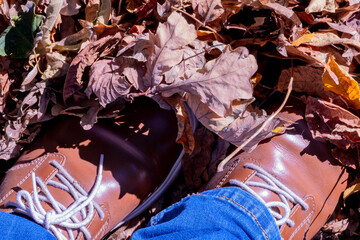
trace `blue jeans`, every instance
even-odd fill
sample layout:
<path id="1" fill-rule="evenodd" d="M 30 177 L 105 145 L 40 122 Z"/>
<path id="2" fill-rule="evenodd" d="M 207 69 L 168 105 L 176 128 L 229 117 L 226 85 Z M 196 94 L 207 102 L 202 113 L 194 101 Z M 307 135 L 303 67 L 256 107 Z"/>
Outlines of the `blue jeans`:
<path id="1" fill-rule="evenodd" d="M 175 204 L 162 211 L 152 218 L 147 227 L 137 231 L 132 235 L 132 240 L 154 239 L 158 240 L 189 239 L 201 239 L 205 240 L 232 239 L 265 239 L 276 240 L 281 238 L 278 228 L 268 209 L 257 199 L 248 193 L 236 187 L 228 187 L 208 191 L 187 197 Z"/>
<path id="2" fill-rule="evenodd" d="M 258 200 L 251 195 L 237 187 L 228 187 L 208 191 L 187 197 L 175 204 L 162 211 L 152 218 L 147 227 L 137 231 L 132 235 L 132 240 L 152 239 L 161 240 L 167 239 L 171 240 L 184 239 L 202 239 L 206 240 L 217 239 L 225 239 L 229 240 L 234 239 L 267 239 L 274 240 L 281 239 L 279 231 L 273 218 L 266 207 Z M 43 228 L 33 222 L 21 217 L 11 214 L 0 212 L 0 239 L 10 239 L 23 240 L 27 239 L 55 240 L 55 237 Z"/>
<path id="3" fill-rule="evenodd" d="M 12 214 L 5 213 L 0 211 L 0 239 L 9 240 L 49 240 L 57 240 L 54 236 L 43 227 L 25 218 Z"/>

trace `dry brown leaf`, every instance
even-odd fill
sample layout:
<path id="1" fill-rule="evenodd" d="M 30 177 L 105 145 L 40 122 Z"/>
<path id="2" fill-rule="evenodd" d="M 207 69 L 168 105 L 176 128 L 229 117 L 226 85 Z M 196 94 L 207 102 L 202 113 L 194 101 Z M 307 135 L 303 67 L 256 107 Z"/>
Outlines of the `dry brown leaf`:
<path id="1" fill-rule="evenodd" d="M 311 0 L 308 6 L 305 10 L 306 13 L 322 12 L 323 11 L 334 13 L 336 9 L 336 5 L 335 0 Z"/>
<path id="2" fill-rule="evenodd" d="M 120 97 L 126 97 L 130 91 L 132 86 L 126 79 L 126 78 L 123 74 L 123 68 L 131 68 L 127 63 L 125 59 L 121 58 L 117 58 L 115 59 L 108 59 L 100 60 L 92 64 L 89 73 L 89 82 L 85 92 L 90 99 L 91 93 L 94 93 L 98 98 L 99 103 L 104 107 L 108 104 L 114 101 Z"/>
<path id="3" fill-rule="evenodd" d="M 356 149 L 350 149 L 352 148 L 346 149 L 344 149 L 337 147 L 333 149 L 332 149 L 331 153 L 333 157 L 337 160 L 344 166 L 349 167 L 355 169 L 357 169 L 358 161 L 358 157 Z"/>
<path id="4" fill-rule="evenodd" d="M 193 133 L 193 129 L 191 125 L 189 115 L 184 103 L 181 99 L 180 96 L 175 96 L 165 99 L 165 101 L 171 105 L 175 111 L 177 119 L 178 129 L 178 133 L 176 141 L 177 143 L 181 143 L 183 145 L 184 151 L 188 154 L 192 154 L 190 153 L 194 150 L 195 144 L 195 139 Z"/>
<path id="5" fill-rule="evenodd" d="M 85 68 L 93 64 L 105 47 L 108 45 L 116 43 L 122 38 L 120 34 L 116 34 L 115 36 L 109 36 L 99 39 L 99 40 L 88 45 L 74 58 L 69 68 L 67 76 L 65 81 L 63 94 L 64 102 L 68 99 L 73 96 L 73 94 L 82 88 L 83 81 L 82 78 Z"/>
<path id="6" fill-rule="evenodd" d="M 328 63 L 327 63 L 329 67 L 327 68 L 322 77 L 322 80 L 324 84 L 324 89 L 335 93 L 339 95 L 345 99 L 349 105 L 356 109 L 360 109 L 360 90 L 358 82 L 355 80 L 344 70 L 335 62 L 334 58 L 330 55 Z"/>
<path id="7" fill-rule="evenodd" d="M 15 140 L 11 139 L 10 140 L 5 138 L 3 135 L 0 140 L 0 159 L 8 160 L 15 157 L 18 157 L 23 146 L 19 144 L 17 144 Z"/>
<path id="8" fill-rule="evenodd" d="M 360 39 L 360 35 L 357 30 L 358 27 L 356 26 L 354 27 L 350 25 L 347 25 L 339 23 L 335 23 L 327 22 L 328 25 L 332 28 L 338 31 L 351 35 L 351 39 L 356 40 L 354 41 L 359 41 Z"/>
<path id="9" fill-rule="evenodd" d="M 164 74 L 165 78 L 165 83 L 170 84 L 176 81 L 176 79 L 180 78 L 184 76 L 185 72 L 191 71 L 193 69 L 200 69 L 204 66 L 206 62 L 205 55 L 205 51 L 204 49 L 206 48 L 207 44 L 201 41 L 195 40 L 187 46 L 184 47 L 183 52 L 183 58 L 181 62 L 173 67 L 167 72 Z"/>
<path id="10" fill-rule="evenodd" d="M 276 13 L 282 16 L 291 21 L 294 25 L 301 26 L 302 24 L 299 18 L 295 13 L 294 11 L 278 3 L 270 1 L 271 0 L 259 0 L 262 5 L 274 10 Z"/>
<path id="11" fill-rule="evenodd" d="M 65 56 L 61 54 L 58 52 L 51 52 L 53 53 L 48 53 L 45 55 L 47 63 L 46 65 L 47 67 L 46 69 L 43 73 L 41 77 L 43 80 L 48 79 L 62 77 L 67 73 L 70 64 L 69 63 L 69 59 Z"/>
<path id="12" fill-rule="evenodd" d="M 307 102 L 305 119 L 314 138 L 315 139 L 323 142 L 328 141 L 343 149 L 353 148 L 360 144 L 360 118 L 345 109 L 340 107 L 337 105 L 312 97 L 308 97 Z"/>
<path id="13" fill-rule="evenodd" d="M 268 118 L 266 111 L 253 108 L 250 105 L 247 110 L 241 116 L 236 119 L 227 127 L 218 133 L 219 136 L 237 146 L 241 145 L 255 133 L 263 124 Z M 253 150 L 257 146 L 259 142 L 263 140 L 271 137 L 277 134 L 277 131 L 273 132 L 274 129 L 285 124 L 285 121 L 275 118 L 267 124 L 265 128 L 251 141 L 247 145 L 243 147 L 243 150 L 249 152 Z M 278 132 L 279 133 L 283 132 Z"/>
<path id="14" fill-rule="evenodd" d="M 232 50 L 228 47 L 226 47 L 223 53 L 216 59 L 210 61 L 205 64 L 204 68 L 191 72 L 186 79 L 179 79 L 171 85 L 162 84 L 156 89 L 159 91 L 165 96 L 169 96 L 175 93 L 182 92 L 187 92 L 193 95 L 199 96 L 202 102 L 208 105 L 211 110 L 221 117 L 225 117 L 233 113 L 232 104 L 234 100 L 247 100 L 252 98 L 252 85 L 250 81 L 251 76 L 257 71 L 257 64 L 253 55 L 250 55 L 246 48 L 239 48 Z"/>
<path id="15" fill-rule="evenodd" d="M 348 69 L 349 67 L 350 62 L 348 62 L 336 48 L 332 46 L 329 46 L 317 47 L 304 44 L 297 47 L 291 46 L 286 46 L 286 50 L 288 54 L 289 57 L 294 58 L 301 59 L 301 60 L 306 62 L 310 65 L 314 67 L 324 67 L 324 63 L 326 63 L 328 59 L 329 55 L 333 55 L 335 59 L 344 69 Z"/>
<path id="16" fill-rule="evenodd" d="M 81 1 L 79 0 L 63 0 L 63 4 L 62 8 L 60 12 L 63 15 L 68 16 L 72 16 L 78 14 L 80 9 L 81 9 Z"/>
<path id="17" fill-rule="evenodd" d="M 96 19 L 100 4 L 100 0 L 88 0 L 85 9 L 85 20 L 91 22 L 92 22 Z"/>
<path id="18" fill-rule="evenodd" d="M 235 145 L 239 146 L 255 132 L 263 123 L 267 118 L 266 113 L 255 109 L 249 106 L 251 100 L 244 102 L 233 101 L 233 108 L 234 111 L 232 115 L 225 117 L 221 117 L 215 113 L 205 104 L 200 101 L 199 97 L 191 95 L 187 96 L 187 103 L 194 113 L 197 119 L 207 128 L 218 135 L 225 140 Z M 278 127 L 283 127 L 284 122 L 278 119 L 274 119 L 258 136 L 245 147 L 245 151 L 251 151 L 258 143 L 266 138 L 273 136 L 279 133 L 284 133 L 280 129 L 273 131 Z"/>
<path id="19" fill-rule="evenodd" d="M 173 12 L 168 18 L 165 23 L 160 23 L 155 35 L 149 33 L 149 43 L 147 46 L 150 48 L 145 51 L 151 52 L 147 59 L 146 63 L 147 71 L 145 75 L 145 85 L 150 86 L 155 86 L 161 83 L 166 72 L 182 61 L 184 52 L 184 46 L 185 46 L 195 40 L 196 36 L 196 31 L 194 25 L 188 23 L 183 16 L 176 12 Z M 137 43 L 141 45 L 141 42 Z"/>
<path id="20" fill-rule="evenodd" d="M 322 230 L 326 232 L 336 233 L 340 233 L 346 230 L 349 224 L 349 219 L 335 219 L 327 223 L 323 226 Z"/>
<path id="21" fill-rule="evenodd" d="M 202 18 L 203 23 L 209 22 L 214 20 L 221 16 L 224 12 L 224 10 L 220 0 L 193 0 L 191 1 L 192 5 L 192 8 L 197 11 Z"/>
<path id="22" fill-rule="evenodd" d="M 239 102 L 235 105 L 234 103 L 232 104 L 233 112 L 232 114 L 226 117 L 222 117 L 218 115 L 209 108 L 206 104 L 201 102 L 200 97 L 193 95 L 187 94 L 186 101 L 189 107 L 191 108 L 197 119 L 197 120 L 201 122 L 203 126 L 207 127 L 208 129 L 217 134 L 222 130 L 228 126 L 237 118 L 244 112 L 247 106 L 253 99 L 248 100 L 241 103 Z"/>
<path id="23" fill-rule="evenodd" d="M 11 83 L 9 77 L 8 78 L 8 73 L 1 71 L 0 74 L 0 112 L 3 112 L 4 110 L 4 108 L 7 95 L 8 97 L 8 92 L 10 88 Z"/>
<path id="24" fill-rule="evenodd" d="M 287 90 L 290 77 L 293 76 L 294 78 L 293 86 L 293 90 L 297 92 L 305 92 L 310 95 L 317 96 L 325 98 L 331 94 L 324 90 L 324 85 L 322 81 L 322 77 L 323 71 L 322 69 L 315 68 L 308 66 L 297 66 L 292 69 L 291 68 L 287 69 L 283 69 L 279 78 L 277 87 L 279 91 L 283 92 Z"/>
<path id="25" fill-rule="evenodd" d="M 317 32 L 311 40 L 306 43 L 306 44 L 320 47 L 335 44 L 349 45 L 354 47 L 359 50 L 360 50 L 360 42 L 351 39 L 345 38 L 341 38 L 337 35 L 331 32 Z"/>
<path id="26" fill-rule="evenodd" d="M 150 1 L 148 0 L 127 0 L 127 3 L 126 10 L 130 12 L 131 13 L 133 13 L 137 11 L 139 7 L 143 6 L 144 5 Z"/>

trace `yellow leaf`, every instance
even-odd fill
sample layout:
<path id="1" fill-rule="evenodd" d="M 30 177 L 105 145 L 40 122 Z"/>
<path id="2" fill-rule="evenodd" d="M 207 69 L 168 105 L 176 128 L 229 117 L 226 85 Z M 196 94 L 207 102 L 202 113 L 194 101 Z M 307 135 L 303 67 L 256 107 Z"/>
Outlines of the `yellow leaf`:
<path id="1" fill-rule="evenodd" d="M 254 88 L 261 80 L 262 78 L 262 75 L 258 73 L 255 73 L 257 74 L 250 79 L 250 80 Z"/>
<path id="2" fill-rule="evenodd" d="M 315 35 L 315 33 L 310 33 L 312 34 L 305 34 L 300 37 L 294 41 L 292 42 L 292 46 L 298 47 L 299 46 L 304 43 L 309 42 Z"/>
<path id="3" fill-rule="evenodd" d="M 360 90 L 358 82 L 351 77 L 348 72 L 341 68 L 335 61 L 332 55 L 330 55 L 327 65 L 328 65 L 322 77 L 323 84 L 326 91 L 330 91 L 343 97 L 350 106 L 356 109 L 360 109 Z"/>
<path id="4" fill-rule="evenodd" d="M 358 179 L 354 181 L 350 184 L 350 187 L 349 187 L 345 190 L 343 194 L 343 198 L 344 200 L 348 198 L 351 195 L 359 191 L 360 189 L 360 179 Z"/>

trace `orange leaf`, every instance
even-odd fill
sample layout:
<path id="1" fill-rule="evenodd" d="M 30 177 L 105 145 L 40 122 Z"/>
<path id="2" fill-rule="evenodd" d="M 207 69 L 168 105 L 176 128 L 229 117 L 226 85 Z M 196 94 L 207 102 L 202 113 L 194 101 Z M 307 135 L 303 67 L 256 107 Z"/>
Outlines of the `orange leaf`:
<path id="1" fill-rule="evenodd" d="M 255 73 L 257 74 L 250 79 L 250 80 L 254 88 L 259 82 L 260 82 L 263 76 L 259 73 Z"/>
<path id="2" fill-rule="evenodd" d="M 299 46 L 304 43 L 309 42 L 315 35 L 315 33 L 310 33 L 312 34 L 305 34 L 300 37 L 294 41 L 292 42 L 292 46 L 298 47 Z"/>
<path id="3" fill-rule="evenodd" d="M 335 93 L 339 95 L 344 98 L 349 105 L 356 109 L 360 109 L 360 90 L 358 82 L 352 78 L 349 74 L 336 63 L 332 55 L 330 55 L 329 59 L 327 64 L 329 67 L 325 69 L 325 71 L 322 77 L 323 84 L 326 91 L 330 91 Z"/>

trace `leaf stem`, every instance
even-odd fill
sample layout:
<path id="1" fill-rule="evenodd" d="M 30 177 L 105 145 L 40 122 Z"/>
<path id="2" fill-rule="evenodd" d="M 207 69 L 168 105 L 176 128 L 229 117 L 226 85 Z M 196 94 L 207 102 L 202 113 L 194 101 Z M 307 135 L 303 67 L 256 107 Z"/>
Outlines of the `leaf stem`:
<path id="1" fill-rule="evenodd" d="M 288 89 L 284 100 L 281 105 L 277 110 L 277 111 L 272 114 L 262 125 L 255 133 L 242 144 L 224 159 L 222 160 L 218 166 L 217 171 L 220 172 L 224 170 L 224 167 L 228 161 L 234 157 L 237 153 L 251 141 L 271 122 L 278 113 L 282 110 L 286 103 L 289 97 L 292 90 L 293 80 L 293 76 L 291 76 L 288 86 Z"/>

